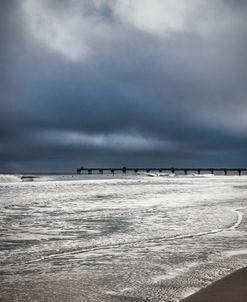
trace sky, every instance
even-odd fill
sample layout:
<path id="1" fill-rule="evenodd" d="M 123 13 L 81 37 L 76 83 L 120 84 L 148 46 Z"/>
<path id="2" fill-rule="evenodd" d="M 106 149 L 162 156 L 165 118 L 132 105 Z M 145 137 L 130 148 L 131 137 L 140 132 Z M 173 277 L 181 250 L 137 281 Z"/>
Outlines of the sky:
<path id="1" fill-rule="evenodd" d="M 77 167 L 147 167 L 247 167 L 247 1 L 234 0 L 6 0 L 0 0 L 0 172 L 46 171 L 63 172 L 74 172 Z"/>

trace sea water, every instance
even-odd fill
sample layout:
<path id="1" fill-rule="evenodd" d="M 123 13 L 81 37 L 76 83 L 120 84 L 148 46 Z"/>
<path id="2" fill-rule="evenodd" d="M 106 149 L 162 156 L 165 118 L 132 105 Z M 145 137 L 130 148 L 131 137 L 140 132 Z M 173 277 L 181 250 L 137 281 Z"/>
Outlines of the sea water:
<path id="1" fill-rule="evenodd" d="M 239 268 L 247 265 L 247 176 L 180 176 L 148 177 L 148 175 L 104 176 L 40 176 L 32 182 L 22 182 L 18 176 L 0 176 L 0 301 L 100 301 L 176 301 Z"/>

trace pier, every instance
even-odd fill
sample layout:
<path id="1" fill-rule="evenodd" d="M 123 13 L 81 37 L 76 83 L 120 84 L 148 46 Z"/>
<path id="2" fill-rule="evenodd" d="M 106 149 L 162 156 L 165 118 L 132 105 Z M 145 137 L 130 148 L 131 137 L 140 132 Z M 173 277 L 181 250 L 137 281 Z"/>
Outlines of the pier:
<path id="1" fill-rule="evenodd" d="M 141 172 L 152 173 L 150 172 L 163 173 L 171 173 L 173 174 L 178 172 L 181 174 L 188 175 L 188 173 L 195 173 L 199 175 L 203 173 L 208 173 L 215 174 L 215 172 L 220 172 L 224 175 L 229 175 L 229 173 L 236 173 L 240 176 L 244 173 L 242 172 L 247 172 L 247 168 L 173 168 L 175 167 L 167 168 L 165 167 L 161 168 L 147 167 L 145 168 L 125 167 L 126 166 L 119 168 L 89 168 L 81 167 L 76 170 L 77 174 L 100 174 L 109 173 L 113 174 L 120 173 L 126 174 L 127 172 L 137 174 Z"/>

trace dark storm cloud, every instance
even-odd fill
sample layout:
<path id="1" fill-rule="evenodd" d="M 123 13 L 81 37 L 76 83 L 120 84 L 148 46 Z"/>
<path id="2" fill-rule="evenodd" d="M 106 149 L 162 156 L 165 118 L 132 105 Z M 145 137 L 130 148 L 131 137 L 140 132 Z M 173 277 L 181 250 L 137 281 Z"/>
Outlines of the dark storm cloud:
<path id="1" fill-rule="evenodd" d="M 0 164 L 1 170 L 72 170 L 79 165 L 130 165 L 231 166 L 246 166 L 247 139 L 246 135 L 247 121 L 246 84 L 247 77 L 246 66 L 246 23 L 247 7 L 243 1 L 211 1 L 209 6 L 198 7 L 198 1 L 181 2 L 181 7 L 170 6 L 165 16 L 157 14 L 166 1 L 154 0 L 154 11 L 150 16 L 144 11 L 148 2 L 135 1 L 130 9 L 123 1 L 37 1 L 25 0 L 22 5 L 14 1 L 1 1 L 1 59 Z M 207 17 L 198 20 L 202 8 Z"/>

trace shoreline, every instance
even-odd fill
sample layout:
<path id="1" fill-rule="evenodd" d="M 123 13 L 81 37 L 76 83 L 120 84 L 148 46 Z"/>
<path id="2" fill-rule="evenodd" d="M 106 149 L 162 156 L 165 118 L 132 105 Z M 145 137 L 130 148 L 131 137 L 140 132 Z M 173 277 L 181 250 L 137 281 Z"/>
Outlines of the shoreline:
<path id="1" fill-rule="evenodd" d="M 214 282 L 206 287 L 191 295 L 179 301 L 182 302 L 247 302 L 247 267 L 238 270 L 232 273 L 221 279 Z"/>

